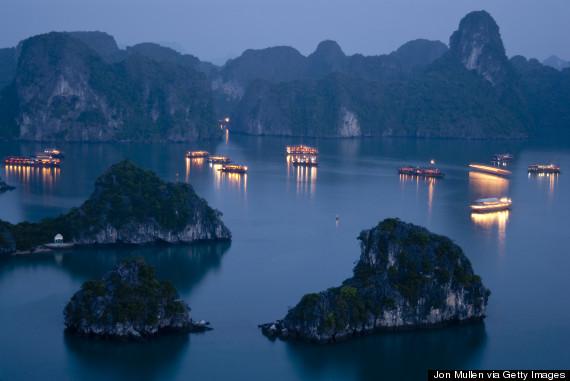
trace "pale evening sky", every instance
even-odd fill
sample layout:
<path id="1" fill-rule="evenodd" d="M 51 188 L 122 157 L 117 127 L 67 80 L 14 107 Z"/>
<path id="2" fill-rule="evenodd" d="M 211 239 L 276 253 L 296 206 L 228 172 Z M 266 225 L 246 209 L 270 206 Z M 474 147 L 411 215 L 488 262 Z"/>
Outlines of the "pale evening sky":
<path id="1" fill-rule="evenodd" d="M 320 41 L 330 39 L 337 41 L 346 54 L 380 55 L 390 53 L 406 42 L 418 38 L 438 40 L 448 44 L 451 33 L 457 29 L 460 19 L 471 11 L 484 9 L 490 13 L 499 25 L 508 57 L 518 54 L 542 60 L 553 54 L 570 61 L 570 0 L 564 0 L 374 0 L 97 0 L 0 0 L 0 48 L 16 46 L 18 42 L 33 35 L 54 31 L 103 31 L 114 36 L 119 45 L 124 46 L 144 42 L 157 42 L 179 47 L 185 53 L 193 54 L 203 60 L 214 60 L 221 64 L 220 59 L 239 55 L 248 48 L 257 49 L 281 45 L 293 46 L 305 56 L 313 52 Z"/>

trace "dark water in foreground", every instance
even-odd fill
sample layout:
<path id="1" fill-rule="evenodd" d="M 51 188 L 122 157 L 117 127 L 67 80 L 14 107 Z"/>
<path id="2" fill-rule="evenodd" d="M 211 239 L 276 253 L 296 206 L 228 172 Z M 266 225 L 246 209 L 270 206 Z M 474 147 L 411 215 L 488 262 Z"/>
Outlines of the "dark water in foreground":
<path id="1" fill-rule="evenodd" d="M 191 182 L 198 194 L 224 213 L 223 220 L 233 233 L 233 242 L 185 246 L 97 249 L 76 249 L 68 252 L 19 256 L 0 261 L 0 380 L 198 379 L 230 380 L 318 380 L 427 379 L 427 369 L 557 369 L 570 367 L 570 305 L 568 301 L 570 262 L 570 174 L 570 145 L 568 139 L 550 143 L 521 141 L 507 142 L 389 139 L 304 141 L 321 149 L 319 168 L 299 169 L 287 165 L 283 146 L 299 141 L 290 139 L 231 136 L 228 140 L 191 146 L 178 144 L 71 144 L 60 147 L 68 154 L 61 169 L 24 169 L 0 167 L 0 176 L 18 189 L 0 195 L 0 218 L 14 223 L 58 215 L 81 203 L 90 195 L 95 179 L 111 164 L 127 157 L 139 165 L 156 171 L 163 180 Z M 492 291 L 484 323 L 429 330 L 379 334 L 333 345 L 316 345 L 271 341 L 262 336 L 256 325 L 283 317 L 303 294 L 336 286 L 349 276 L 359 255 L 358 234 L 388 217 L 398 217 L 454 239 L 471 259 L 474 269 Z M 156 267 L 158 278 L 171 279 L 183 298 L 189 302 L 194 319 L 210 321 L 215 330 L 202 334 L 176 335 L 145 343 L 90 341 L 64 335 L 62 310 L 84 280 L 99 278 L 119 260 L 139 254 Z M 205 162 L 186 161 L 184 153 L 191 149 L 202 149 L 227 156 L 250 167 L 247 176 L 222 176 Z M 513 172 L 508 179 L 469 172 L 468 163 L 488 163 L 494 153 L 510 152 L 517 157 L 507 168 Z M 467 207 L 475 198 L 509 195 L 513 201 L 512 211 L 472 217 Z M 406 164 L 425 165 L 432 157 L 447 178 L 433 181 L 398 176 L 396 167 Z M 564 172 L 556 176 L 527 176 L 526 168 L 530 163 L 558 163 Z M 0 143 L 0 156 L 25 154 L 42 149 L 38 143 Z"/>

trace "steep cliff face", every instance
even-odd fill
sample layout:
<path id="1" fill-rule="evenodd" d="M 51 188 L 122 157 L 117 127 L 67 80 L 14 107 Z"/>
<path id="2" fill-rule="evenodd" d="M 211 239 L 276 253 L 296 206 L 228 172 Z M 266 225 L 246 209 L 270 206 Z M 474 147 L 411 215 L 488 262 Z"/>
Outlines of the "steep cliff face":
<path id="1" fill-rule="evenodd" d="M 154 268 L 146 264 L 141 257 L 123 261 L 99 281 L 88 281 L 83 284 L 81 290 L 75 293 L 65 308 L 64 312 L 66 331 L 81 336 L 96 338 L 127 340 L 142 340 L 155 337 L 165 332 L 200 332 L 210 329 L 205 322 L 196 323 L 190 317 L 190 306 L 180 298 L 175 289 L 169 281 L 158 281 L 154 276 Z"/>
<path id="2" fill-rule="evenodd" d="M 51 33 L 30 38 L 22 43 L 14 89 L 12 94 L 3 94 L 3 101 L 17 101 L 14 110 L 3 111 L 1 115 L 14 115 L 19 129 L 18 138 L 29 140 L 102 141 L 123 140 L 148 140 L 191 141 L 219 136 L 221 131 L 217 128 L 212 93 L 204 74 L 185 66 L 170 62 L 158 62 L 135 52 L 119 63 L 109 63 L 72 33 Z M 98 47 L 108 53 L 107 45 Z"/>
<path id="3" fill-rule="evenodd" d="M 16 57 L 16 48 L 2 48 L 0 51 L 0 90 L 12 82 L 15 77 L 16 73 L 17 60 Z"/>
<path id="4" fill-rule="evenodd" d="M 375 228 L 362 231 L 359 237 L 361 244 L 361 256 L 354 270 L 354 276 L 344 281 L 341 287 L 334 287 L 319 293 L 305 295 L 297 305 L 289 311 L 283 320 L 261 326 L 263 335 L 285 339 L 297 339 L 314 342 L 333 342 L 376 331 L 440 326 L 453 323 L 482 320 L 485 315 L 485 307 L 490 293 L 483 285 L 480 277 L 474 274 L 469 261 L 461 249 L 448 238 L 430 233 L 426 229 L 394 219 L 388 219 L 379 223 Z"/>
<path id="5" fill-rule="evenodd" d="M 460 22 L 458 30 L 453 33 L 450 39 L 450 53 L 463 63 L 468 70 L 475 70 L 487 80 L 494 85 L 499 85 L 507 80 L 509 72 L 511 68 L 505 53 L 505 51 L 499 31 L 499 27 L 489 13 L 485 11 L 470 12 Z"/>
<path id="6" fill-rule="evenodd" d="M 46 140 L 66 137 L 70 140 L 87 140 L 92 137 L 96 140 L 109 140 L 118 128 L 118 121 L 110 117 L 118 112 L 112 108 L 106 98 L 97 93 L 90 85 L 90 62 L 101 59 L 82 42 L 67 35 L 53 33 L 49 35 L 36 36 L 27 40 L 22 44 L 16 80 L 16 95 L 19 101 L 18 123 L 20 127 L 20 138 L 30 140 Z M 101 120 L 85 125 L 80 117 L 85 112 L 96 113 Z M 75 125 L 75 120 L 79 120 L 79 125 Z"/>

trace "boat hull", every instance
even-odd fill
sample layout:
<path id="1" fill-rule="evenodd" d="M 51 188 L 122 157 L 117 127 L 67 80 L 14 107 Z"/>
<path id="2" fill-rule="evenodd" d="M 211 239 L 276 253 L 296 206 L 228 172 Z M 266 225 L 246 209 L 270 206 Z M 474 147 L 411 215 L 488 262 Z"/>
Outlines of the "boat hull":
<path id="1" fill-rule="evenodd" d="M 445 176 L 442 172 L 437 169 L 417 167 L 398 167 L 398 173 L 401 174 L 415 176 L 434 178 L 442 178 Z"/>
<path id="2" fill-rule="evenodd" d="M 530 173 L 534 173 L 538 174 L 543 173 L 560 173 L 560 169 L 558 166 L 550 165 L 533 165 L 528 167 L 528 172 Z"/>
<path id="3" fill-rule="evenodd" d="M 510 199 L 506 197 L 501 199 L 493 198 L 489 198 L 476 200 L 474 204 L 469 207 L 473 213 L 488 213 L 502 211 L 510 209 L 512 202 Z"/>

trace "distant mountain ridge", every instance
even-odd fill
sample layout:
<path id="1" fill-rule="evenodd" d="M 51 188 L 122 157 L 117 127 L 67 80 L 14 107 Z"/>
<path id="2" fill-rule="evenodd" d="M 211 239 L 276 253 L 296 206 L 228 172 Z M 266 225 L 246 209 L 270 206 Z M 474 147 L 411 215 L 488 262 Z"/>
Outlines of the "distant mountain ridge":
<path id="1" fill-rule="evenodd" d="M 555 55 L 553 55 L 542 61 L 543 66 L 549 66 L 554 68 L 560 71 L 566 68 L 570 67 L 570 61 L 566 61 L 562 59 L 561 59 Z"/>
<path id="2" fill-rule="evenodd" d="M 251 134 L 342 137 L 367 136 L 396 136 L 482 138 L 525 138 L 555 126 L 569 126 L 570 111 L 564 104 L 568 98 L 567 69 L 554 71 L 535 60 L 506 57 L 498 26 L 489 13 L 477 10 L 466 15 L 450 38 L 449 48 L 442 42 L 419 39 L 406 43 L 392 53 L 378 56 L 346 55 L 335 41 L 323 40 L 313 53 L 305 57 L 292 47 L 280 46 L 256 50 L 251 49 L 219 66 L 153 43 L 143 43 L 120 49 L 112 36 L 102 32 L 64 32 L 36 36 L 21 42 L 16 48 L 0 49 L 0 137 L 17 139 L 82 141 L 145 140 L 188 141 L 220 137 L 216 119 L 230 117 L 230 130 Z M 32 43 L 35 54 L 21 55 Z"/>
<path id="3" fill-rule="evenodd" d="M 327 40 L 321 42 L 313 53 L 306 57 L 302 55 L 294 48 L 283 46 L 269 48 L 258 50 L 247 50 L 239 57 L 230 61 L 220 68 L 209 73 L 209 78 L 213 88 L 219 113 L 223 115 L 231 114 L 235 109 L 248 88 L 255 80 L 266 80 L 272 82 L 279 82 L 309 79 L 317 79 L 334 72 L 350 74 L 355 77 L 376 81 L 404 80 L 413 78 L 424 68 L 447 51 L 447 46 L 439 41 L 432 41 L 419 39 L 406 43 L 398 50 L 388 55 L 372 56 L 367 57 L 357 54 L 347 57 L 335 41 Z"/>
<path id="4" fill-rule="evenodd" d="M 382 57 L 388 77 L 370 80 L 365 73 L 357 77 L 354 70 L 348 70 L 344 73 L 334 73 L 330 62 L 339 63 L 339 55 L 333 44 L 327 43 L 328 53 L 320 53 L 321 61 L 331 73 L 316 80 L 299 80 L 294 82 L 268 83 L 257 82 L 248 89 L 232 117 L 232 128 L 244 133 L 295 136 L 316 136 L 339 137 L 372 136 L 450 137 L 461 138 L 524 138 L 532 136 L 534 127 L 519 86 L 518 76 L 505 55 L 498 27 L 488 12 L 472 12 L 464 18 L 450 40 L 450 50 L 426 66 L 420 76 L 406 78 L 393 56 Z M 338 65 L 336 72 L 341 72 L 343 67 Z"/>

